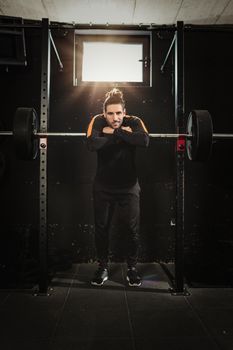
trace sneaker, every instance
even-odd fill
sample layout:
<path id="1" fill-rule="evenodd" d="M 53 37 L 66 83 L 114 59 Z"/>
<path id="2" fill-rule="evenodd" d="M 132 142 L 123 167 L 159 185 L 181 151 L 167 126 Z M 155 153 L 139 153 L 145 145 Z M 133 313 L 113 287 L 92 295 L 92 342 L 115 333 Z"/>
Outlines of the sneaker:
<path id="1" fill-rule="evenodd" d="M 129 282 L 129 286 L 140 286 L 141 284 L 141 279 L 137 272 L 136 268 L 134 266 L 133 268 L 129 268 L 127 272 L 127 281 Z"/>
<path id="2" fill-rule="evenodd" d="M 91 282 L 92 285 L 98 286 L 102 286 L 104 283 L 104 282 L 108 280 L 108 272 L 106 268 L 99 267 L 95 273 L 95 274 Z"/>

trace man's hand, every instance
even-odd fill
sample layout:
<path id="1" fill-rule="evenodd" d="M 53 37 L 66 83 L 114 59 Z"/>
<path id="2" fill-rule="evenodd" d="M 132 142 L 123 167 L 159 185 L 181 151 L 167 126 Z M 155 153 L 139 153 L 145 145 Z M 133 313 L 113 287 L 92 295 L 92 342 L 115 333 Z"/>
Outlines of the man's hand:
<path id="1" fill-rule="evenodd" d="M 113 134 L 114 133 L 114 129 L 110 127 L 104 127 L 102 131 L 103 133 L 108 134 Z"/>
<path id="2" fill-rule="evenodd" d="M 108 126 L 106 127 L 104 127 L 102 131 L 103 133 L 108 134 L 113 134 L 115 129 L 112 128 Z M 131 127 L 127 126 L 128 127 L 123 127 L 122 125 L 121 129 L 132 133 L 132 131 Z"/>
<path id="3" fill-rule="evenodd" d="M 122 125 L 121 129 L 132 133 L 132 131 L 131 127 L 127 126 L 128 127 L 123 127 Z"/>

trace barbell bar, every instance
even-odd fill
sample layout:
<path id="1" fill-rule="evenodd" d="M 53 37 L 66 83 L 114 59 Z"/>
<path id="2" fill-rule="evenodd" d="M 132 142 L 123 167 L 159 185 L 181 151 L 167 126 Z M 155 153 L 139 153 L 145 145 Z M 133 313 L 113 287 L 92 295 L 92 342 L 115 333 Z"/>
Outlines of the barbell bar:
<path id="1" fill-rule="evenodd" d="M 187 124 L 186 133 L 181 134 L 175 133 L 149 133 L 150 138 L 167 139 L 174 139 L 186 141 L 187 142 L 180 143 L 180 147 L 186 147 L 186 152 L 190 160 L 195 161 L 206 161 L 209 157 L 211 153 L 213 139 L 233 139 L 233 134 L 213 133 L 212 119 L 210 113 L 206 110 L 193 110 L 189 115 Z M 39 145 L 39 138 L 56 137 L 85 137 L 87 133 L 67 132 L 38 132 L 38 118 L 35 109 L 31 108 L 21 108 L 21 107 L 16 110 L 13 123 L 13 131 L 0 131 L 0 136 L 13 136 L 16 154 L 18 158 L 25 160 L 34 160 L 37 156 Z"/>
<path id="2" fill-rule="evenodd" d="M 65 132 L 47 132 L 45 133 L 34 131 L 33 134 L 36 137 L 40 137 L 44 138 L 49 137 L 79 137 L 86 136 L 86 133 L 81 133 L 73 132 L 75 133 Z M 153 138 L 172 138 L 176 139 L 180 137 L 189 138 L 193 137 L 191 136 L 193 135 L 185 134 L 173 134 L 155 133 L 149 133 L 149 136 Z M 0 131 L 0 136 L 14 136 L 14 135 L 13 131 Z"/>
<path id="3" fill-rule="evenodd" d="M 44 137 L 42 138 L 51 137 L 85 137 L 87 133 L 81 133 L 73 132 L 75 133 L 65 132 L 49 132 L 43 133 L 34 131 L 33 134 L 36 137 Z M 149 137 L 154 138 L 169 138 L 176 139 L 180 137 L 181 138 L 191 139 L 193 135 L 189 134 L 182 134 L 172 133 L 174 134 L 168 133 L 170 134 L 162 133 L 149 133 Z M 212 136 L 213 139 L 233 139 L 233 134 L 214 133 Z M 0 131 L 0 136 L 13 136 L 13 131 Z"/>

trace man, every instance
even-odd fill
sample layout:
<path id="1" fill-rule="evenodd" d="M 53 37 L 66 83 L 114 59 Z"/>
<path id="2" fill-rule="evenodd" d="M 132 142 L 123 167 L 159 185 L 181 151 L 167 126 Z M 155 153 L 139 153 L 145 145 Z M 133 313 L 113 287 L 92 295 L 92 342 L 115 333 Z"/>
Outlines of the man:
<path id="1" fill-rule="evenodd" d="M 95 239 L 99 267 L 90 284 L 101 286 L 108 278 L 108 257 L 109 235 L 111 220 L 116 206 L 118 207 L 120 220 L 126 233 L 127 251 L 127 262 L 128 266 L 127 277 L 130 286 L 141 286 L 141 281 L 136 269 L 138 246 L 139 220 L 140 213 L 139 200 L 140 189 L 136 172 L 136 168 L 134 159 L 135 155 L 136 146 L 140 146 L 147 147 L 149 143 L 149 136 L 144 124 L 140 118 L 126 115 L 125 103 L 123 99 L 123 95 L 121 91 L 117 89 L 113 89 L 106 94 L 106 98 L 103 105 L 103 113 L 93 117 L 88 127 L 87 136 L 87 140 L 88 148 L 92 151 L 97 151 L 97 171 L 94 184 Z"/>

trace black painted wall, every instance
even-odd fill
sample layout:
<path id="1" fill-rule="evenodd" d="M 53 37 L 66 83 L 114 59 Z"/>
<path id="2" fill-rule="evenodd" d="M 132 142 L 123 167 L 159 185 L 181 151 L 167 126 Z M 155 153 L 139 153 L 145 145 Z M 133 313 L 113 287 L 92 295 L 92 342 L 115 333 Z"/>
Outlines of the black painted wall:
<path id="1" fill-rule="evenodd" d="M 77 261 L 88 261 L 95 260 L 93 215 L 92 206 L 92 183 L 95 175 L 96 155 L 88 151 L 83 138 L 50 138 L 48 145 L 48 183 L 49 251 L 52 262 L 62 265 Z M 222 264 L 228 271 L 232 266 L 232 188 L 231 179 L 233 171 L 230 158 L 233 147 L 232 141 L 214 143 L 212 158 L 205 164 L 186 163 L 186 200 L 185 204 L 186 248 L 186 270 L 188 276 L 200 275 L 200 266 L 204 270 Z M 13 275 L 16 269 L 37 265 L 38 211 L 38 187 L 39 165 L 38 160 L 29 163 L 17 160 L 13 152 L 12 139 L 1 140 L 1 148 L 6 160 L 6 170 L 1 182 L 1 271 L 10 270 Z M 212 114 L 215 132 L 233 132 L 231 84 L 233 77 L 233 51 L 231 45 L 233 34 L 210 32 L 185 33 L 185 100 L 186 118 L 191 109 L 208 109 Z M 140 261 L 172 261 L 174 254 L 174 227 L 170 225 L 175 215 L 175 174 L 174 141 L 151 139 L 149 149 L 138 149 L 137 160 L 139 177 L 142 190 L 141 197 L 141 238 Z M 73 87 L 73 33 L 60 30 L 52 33 L 65 69 L 60 73 L 53 51 L 52 55 L 50 117 L 50 131 L 85 132 L 91 116 L 101 112 L 104 93 L 112 87 Z M 127 112 L 142 117 L 150 132 L 174 132 L 173 64 L 171 57 L 166 67 L 165 73 L 161 74 L 160 69 L 172 39 L 172 34 L 168 32 L 153 32 L 153 60 L 152 64 L 153 80 L 153 88 L 122 88 L 127 104 Z M 40 98 L 40 29 L 26 32 L 26 42 L 28 63 L 26 67 L 0 67 L 1 87 L 1 119 L 5 129 L 12 129 L 13 113 L 18 106 L 35 107 L 39 114 Z M 122 260 L 122 249 L 114 238 L 117 232 L 117 214 L 112 227 L 113 244 L 111 248 L 114 260 Z"/>
<path id="2" fill-rule="evenodd" d="M 214 141 L 211 159 L 205 164 L 186 163 L 186 213 L 187 249 L 186 265 L 189 274 L 207 280 L 217 280 L 222 284 L 232 281 L 233 251 L 233 239 L 232 220 L 233 198 L 232 176 L 233 172 L 231 156 L 233 149 L 233 141 Z M 233 133 L 233 111 L 232 88 L 233 69 L 232 65 L 233 57 L 232 41 L 233 33 L 186 33 L 185 75 L 186 79 L 186 111 L 197 108 L 202 109 L 208 109 L 212 115 L 214 131 L 216 133 Z"/>

